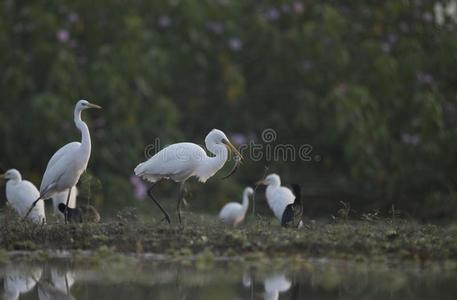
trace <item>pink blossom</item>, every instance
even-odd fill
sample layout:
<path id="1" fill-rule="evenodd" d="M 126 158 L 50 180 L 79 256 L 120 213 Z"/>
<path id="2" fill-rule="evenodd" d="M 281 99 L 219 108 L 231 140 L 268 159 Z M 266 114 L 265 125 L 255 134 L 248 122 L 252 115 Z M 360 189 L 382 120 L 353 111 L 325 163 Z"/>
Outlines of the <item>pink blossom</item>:
<path id="1" fill-rule="evenodd" d="M 70 34 L 68 30 L 64 29 L 59 29 L 57 32 L 56 36 L 58 41 L 61 43 L 65 43 L 69 40 L 70 36 Z"/>
<path id="2" fill-rule="evenodd" d="M 130 181 L 133 187 L 133 193 L 136 199 L 141 200 L 142 200 L 146 197 L 147 193 L 147 187 L 145 183 L 138 177 L 134 175 L 133 174 L 130 178 Z"/>

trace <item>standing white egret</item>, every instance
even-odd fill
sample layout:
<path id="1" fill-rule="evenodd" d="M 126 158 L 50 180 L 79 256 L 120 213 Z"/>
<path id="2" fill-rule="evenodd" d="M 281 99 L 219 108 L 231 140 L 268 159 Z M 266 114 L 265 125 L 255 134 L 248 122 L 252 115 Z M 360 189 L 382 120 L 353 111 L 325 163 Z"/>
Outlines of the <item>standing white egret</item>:
<path id="1" fill-rule="evenodd" d="M 280 221 L 282 226 L 287 226 L 293 219 L 294 215 L 292 209 L 294 205 L 296 197 L 293 192 L 289 189 L 285 187 L 281 186 L 281 182 L 280 177 L 276 174 L 270 174 L 264 179 L 258 182 L 257 184 L 262 184 L 267 185 L 266 192 L 266 198 L 269 206 L 278 220 Z"/>
<path id="2" fill-rule="evenodd" d="M 226 204 L 221 210 L 219 214 L 219 218 L 225 223 L 232 226 L 236 226 L 244 220 L 247 211 L 249 206 L 249 197 L 253 195 L 255 191 L 251 187 L 247 187 L 243 193 L 243 200 L 242 204 L 235 202 L 231 202 Z"/>
<path id="3" fill-rule="evenodd" d="M 53 204 L 54 214 L 64 217 L 64 212 L 59 211 L 59 204 L 66 204 L 67 195 L 67 191 L 66 191 L 59 193 L 55 194 L 52 198 Z M 68 205 L 68 208 L 72 208 L 72 209 L 76 208 L 76 202 L 78 193 L 78 189 L 75 185 L 71 190 L 71 194 Z"/>
<path id="4" fill-rule="evenodd" d="M 30 182 L 26 180 L 22 180 L 22 177 L 19 171 L 15 169 L 10 169 L 4 174 L 0 176 L 7 180 L 6 187 L 6 197 L 8 202 L 21 217 L 25 217 L 27 214 L 29 208 L 32 204 L 39 196 L 39 192 L 35 186 Z M 43 203 L 40 203 L 36 206 L 35 206 L 28 216 L 29 219 L 35 223 L 41 224 L 45 222 L 45 212 Z"/>
<path id="5" fill-rule="evenodd" d="M 45 200 L 50 198 L 56 194 L 61 192 L 68 191 L 66 206 L 68 206 L 71 195 L 71 188 L 77 184 L 81 175 L 86 169 L 91 153 L 91 142 L 90 133 L 87 125 L 81 118 L 81 111 L 91 108 L 101 109 L 101 107 L 84 100 L 80 100 L 75 104 L 74 115 L 74 121 L 76 126 L 80 131 L 82 135 L 81 142 L 72 142 L 67 144 L 58 150 L 51 158 L 44 173 L 40 188 L 40 195 L 31 206 L 30 211 L 39 200 Z M 65 223 L 67 221 L 65 213 Z"/>
<path id="6" fill-rule="evenodd" d="M 238 151 L 230 142 L 224 133 L 214 128 L 205 138 L 205 143 L 206 147 L 214 156 L 210 157 L 201 146 L 193 143 L 178 143 L 168 146 L 157 153 L 151 158 L 137 166 L 134 171 L 136 175 L 153 183 L 148 192 L 149 197 L 153 200 L 162 212 L 166 221 L 170 224 L 170 218 L 168 214 L 162 207 L 152 194 L 152 190 L 156 183 L 163 179 L 170 179 L 176 182 L 180 182 L 180 187 L 177 205 L 177 209 L 179 221 L 181 223 L 180 205 L 183 197 L 185 184 L 186 180 L 193 176 L 197 177 L 200 182 L 204 183 L 218 171 L 222 168 L 228 159 L 228 152 L 230 151 L 235 153 L 238 159 L 236 164 L 229 176 L 235 172 L 242 157 Z"/>

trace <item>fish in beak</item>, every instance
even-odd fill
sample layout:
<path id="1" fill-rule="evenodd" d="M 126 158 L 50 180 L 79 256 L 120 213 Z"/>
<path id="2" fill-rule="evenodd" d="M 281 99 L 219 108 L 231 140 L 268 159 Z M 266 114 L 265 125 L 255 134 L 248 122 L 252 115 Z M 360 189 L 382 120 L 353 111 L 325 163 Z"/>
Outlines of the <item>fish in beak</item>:
<path id="1" fill-rule="evenodd" d="M 242 163 L 243 158 L 244 159 L 242 155 L 236 148 L 236 147 L 227 140 L 224 140 L 223 142 L 226 147 L 227 147 L 228 151 L 235 154 L 234 160 L 235 158 L 235 164 L 231 171 L 230 171 L 228 175 L 225 176 L 221 179 L 226 179 L 230 177 L 237 171 L 239 167 Z"/>

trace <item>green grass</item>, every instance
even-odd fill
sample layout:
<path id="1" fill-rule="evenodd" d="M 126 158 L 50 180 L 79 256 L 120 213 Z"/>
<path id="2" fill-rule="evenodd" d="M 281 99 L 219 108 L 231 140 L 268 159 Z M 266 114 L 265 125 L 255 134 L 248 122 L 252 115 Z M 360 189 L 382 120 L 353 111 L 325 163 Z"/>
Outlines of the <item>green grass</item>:
<path id="1" fill-rule="evenodd" d="M 247 258 L 254 258 L 260 256 L 289 256 L 293 255 L 323 257 L 366 259 L 377 259 L 394 258 L 412 260 L 457 260 L 457 225 L 426 225 L 411 221 L 395 219 L 358 220 L 307 221 L 302 229 L 280 227 L 274 220 L 260 218 L 249 220 L 238 228 L 228 228 L 213 217 L 190 214 L 185 215 L 185 224 L 157 224 L 138 219 L 133 212 L 124 211 L 111 220 L 96 224 L 72 224 L 66 225 L 50 220 L 47 225 L 36 225 L 22 221 L 11 214 L 0 221 L 0 249 L 9 251 L 20 250 L 34 251 L 39 250 L 95 250 L 107 248 L 119 253 L 155 253 L 173 256 L 188 256 L 211 252 L 214 256 L 243 256 Z"/>

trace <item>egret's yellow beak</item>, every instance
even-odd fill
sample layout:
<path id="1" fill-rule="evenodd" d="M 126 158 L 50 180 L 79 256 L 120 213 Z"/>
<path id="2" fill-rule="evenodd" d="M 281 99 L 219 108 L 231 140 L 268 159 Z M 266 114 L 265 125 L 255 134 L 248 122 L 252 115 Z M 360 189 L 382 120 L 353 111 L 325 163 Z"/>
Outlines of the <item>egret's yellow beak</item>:
<path id="1" fill-rule="evenodd" d="M 102 109 L 102 107 L 98 105 L 91 103 L 89 103 L 88 106 L 89 108 Z"/>
<path id="2" fill-rule="evenodd" d="M 236 148 L 236 147 L 227 140 L 223 140 L 222 142 L 224 143 L 229 151 L 233 153 L 238 157 L 240 162 L 244 159 L 242 155 Z"/>

